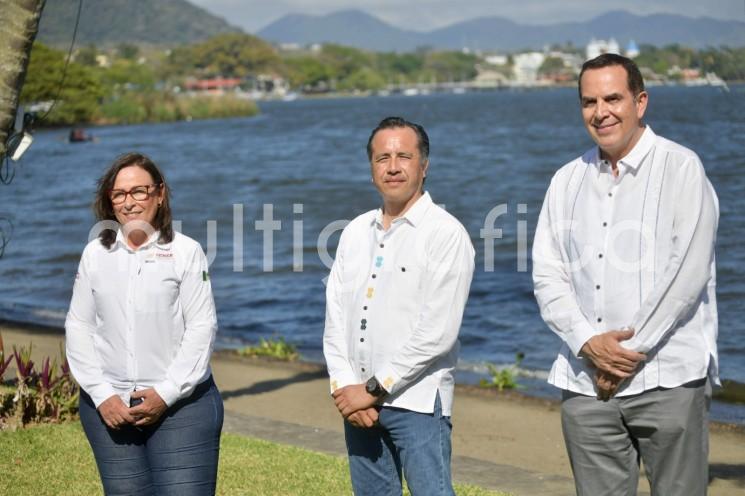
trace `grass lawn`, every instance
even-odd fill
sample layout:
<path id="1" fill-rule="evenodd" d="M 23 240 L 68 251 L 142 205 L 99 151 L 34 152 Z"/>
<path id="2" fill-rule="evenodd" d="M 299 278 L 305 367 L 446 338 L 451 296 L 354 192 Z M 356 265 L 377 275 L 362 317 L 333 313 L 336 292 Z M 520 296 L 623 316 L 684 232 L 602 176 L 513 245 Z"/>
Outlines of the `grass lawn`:
<path id="1" fill-rule="evenodd" d="M 352 494 L 346 459 L 237 435 L 223 433 L 222 440 L 217 493 L 223 495 L 252 495 L 281 496 L 298 495 L 319 496 Z M 79 422 L 60 425 L 43 425 L 14 432 L 0 432 L 0 485 L 3 494 L 32 495 L 86 495 L 103 494 L 92 454 Z M 457 495 L 470 496 L 496 496 L 501 494 L 471 486 L 457 485 Z"/>

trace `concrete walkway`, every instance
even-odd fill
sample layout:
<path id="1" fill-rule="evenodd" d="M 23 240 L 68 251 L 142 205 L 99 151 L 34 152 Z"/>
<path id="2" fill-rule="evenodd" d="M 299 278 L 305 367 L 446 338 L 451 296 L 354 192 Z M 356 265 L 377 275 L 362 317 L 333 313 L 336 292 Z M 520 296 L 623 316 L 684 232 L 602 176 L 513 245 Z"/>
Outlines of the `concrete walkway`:
<path id="1" fill-rule="evenodd" d="M 520 495 L 539 496 L 544 495 L 559 496 L 575 494 L 571 472 L 564 449 L 557 403 L 514 394 L 499 394 L 474 388 L 459 387 L 456 392 L 453 420 L 453 472 L 455 480 Z M 225 431 L 342 456 L 346 454 L 341 419 L 329 397 L 325 370 L 317 365 L 300 363 L 291 364 L 261 360 L 244 359 L 219 352 L 212 359 L 213 374 L 224 399 L 226 412 Z M 713 423 L 711 430 L 710 482 L 709 491 L 710 496 L 745 496 L 745 430 Z M 34 343 L 34 356 L 57 356 L 63 334 L 47 330 L 0 326 L 7 351 L 14 344 Z M 641 495 L 650 494 L 645 479 L 639 485 Z"/>

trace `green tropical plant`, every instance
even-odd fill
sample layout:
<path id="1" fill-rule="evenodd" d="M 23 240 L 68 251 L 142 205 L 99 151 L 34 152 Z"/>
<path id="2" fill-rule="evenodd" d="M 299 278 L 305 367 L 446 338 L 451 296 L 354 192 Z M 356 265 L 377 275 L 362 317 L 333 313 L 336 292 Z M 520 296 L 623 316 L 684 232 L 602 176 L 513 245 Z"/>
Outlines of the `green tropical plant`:
<path id="1" fill-rule="evenodd" d="M 0 372 L 4 372 L 10 362 L 10 358 L 14 358 L 16 367 L 16 379 L 6 382 L 0 381 L 0 429 L 14 429 L 37 423 L 50 422 L 58 422 L 76 417 L 78 408 L 79 388 L 72 379 L 68 364 L 61 349 L 61 364 L 58 368 L 56 359 L 44 358 L 41 363 L 41 369 L 37 371 L 31 356 L 32 346 L 13 349 L 13 355 L 7 360 L 0 356 Z"/>
<path id="2" fill-rule="evenodd" d="M 269 357 L 286 361 L 294 361 L 300 358 L 295 346 L 285 341 L 284 336 L 277 339 L 268 339 L 260 338 L 258 346 L 248 346 L 238 350 L 238 353 L 243 356 L 250 356 L 254 357 L 258 356 Z"/>
<path id="3" fill-rule="evenodd" d="M 519 374 L 519 367 L 525 355 L 521 352 L 517 352 L 514 364 L 500 369 L 492 364 L 486 364 L 489 371 L 490 379 L 482 379 L 479 384 L 481 387 L 490 388 L 495 388 L 501 391 L 508 389 L 516 389 L 521 387 L 517 382 L 517 378 Z"/>

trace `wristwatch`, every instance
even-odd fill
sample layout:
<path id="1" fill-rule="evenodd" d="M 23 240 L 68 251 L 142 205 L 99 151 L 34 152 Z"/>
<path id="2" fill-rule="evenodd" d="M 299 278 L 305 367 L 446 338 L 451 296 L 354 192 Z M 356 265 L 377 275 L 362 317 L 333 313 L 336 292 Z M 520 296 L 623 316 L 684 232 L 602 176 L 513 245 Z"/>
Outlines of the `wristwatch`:
<path id="1" fill-rule="evenodd" d="M 378 381 L 374 375 L 366 382 L 365 387 L 366 391 L 371 395 L 379 398 L 385 396 L 387 392 Z"/>

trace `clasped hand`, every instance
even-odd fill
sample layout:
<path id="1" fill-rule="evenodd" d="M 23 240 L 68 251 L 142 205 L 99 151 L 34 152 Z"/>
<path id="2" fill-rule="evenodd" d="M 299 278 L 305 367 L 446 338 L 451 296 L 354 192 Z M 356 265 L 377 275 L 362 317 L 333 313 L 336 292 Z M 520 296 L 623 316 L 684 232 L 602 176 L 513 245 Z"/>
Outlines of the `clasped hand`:
<path id="1" fill-rule="evenodd" d="M 349 385 L 338 389 L 331 394 L 333 398 L 336 406 L 342 416 L 355 427 L 364 428 L 368 428 L 372 427 L 377 423 L 379 414 L 378 410 L 374 407 L 377 398 L 366 391 L 364 383 L 355 385 Z"/>
<path id="2" fill-rule="evenodd" d="M 646 358 L 645 354 L 626 349 L 618 343 L 634 336 L 634 330 L 613 330 L 592 337 L 582 347 L 580 354 L 591 360 L 592 364 L 596 369 L 595 380 L 598 391 L 598 399 L 606 401 L 613 397 L 625 380 L 631 377 Z"/>
<path id="3" fill-rule="evenodd" d="M 104 401 L 98 408 L 99 413 L 106 424 L 109 428 L 117 430 L 128 424 L 139 427 L 140 426 L 150 425 L 156 422 L 166 410 L 167 406 L 161 397 L 153 388 L 135 391 L 131 394 L 131 398 L 136 399 L 143 398 L 142 403 L 133 407 L 128 407 L 121 399 L 118 395 L 113 395 Z"/>

